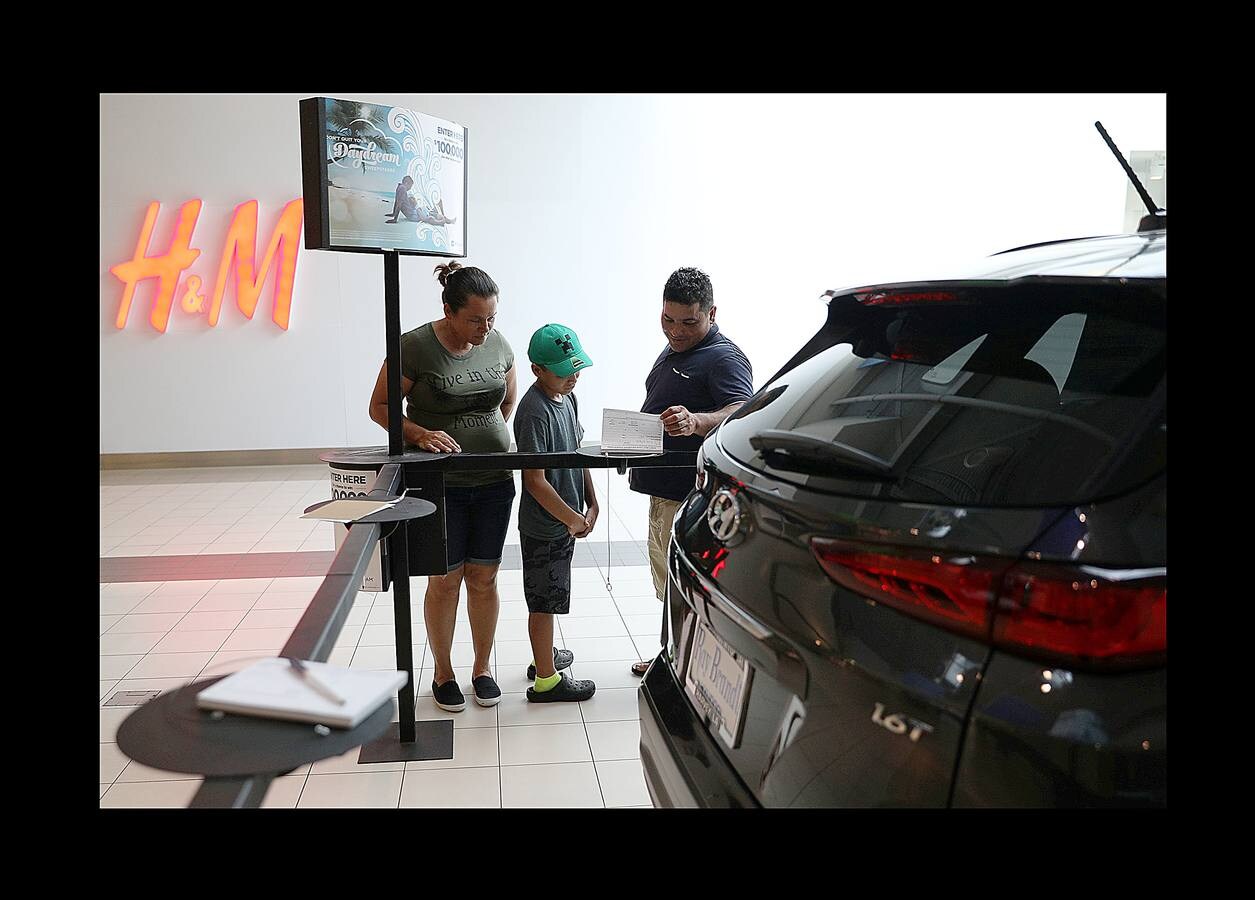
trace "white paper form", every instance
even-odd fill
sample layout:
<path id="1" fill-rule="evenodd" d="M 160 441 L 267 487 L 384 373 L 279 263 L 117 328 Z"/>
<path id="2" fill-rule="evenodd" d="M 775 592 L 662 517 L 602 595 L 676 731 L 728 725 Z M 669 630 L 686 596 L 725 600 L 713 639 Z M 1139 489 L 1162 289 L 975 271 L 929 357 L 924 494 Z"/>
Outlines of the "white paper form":
<path id="1" fill-rule="evenodd" d="M 347 498 L 334 500 L 316 509 L 302 515 L 301 518 L 346 523 L 350 523 L 382 510 L 392 508 L 402 497 L 379 500 L 362 497 L 360 498 Z"/>
<path id="2" fill-rule="evenodd" d="M 601 440 L 601 451 L 608 454 L 621 453 L 647 454 L 663 452 L 663 426 L 659 415 L 619 409 L 603 409 Z"/>

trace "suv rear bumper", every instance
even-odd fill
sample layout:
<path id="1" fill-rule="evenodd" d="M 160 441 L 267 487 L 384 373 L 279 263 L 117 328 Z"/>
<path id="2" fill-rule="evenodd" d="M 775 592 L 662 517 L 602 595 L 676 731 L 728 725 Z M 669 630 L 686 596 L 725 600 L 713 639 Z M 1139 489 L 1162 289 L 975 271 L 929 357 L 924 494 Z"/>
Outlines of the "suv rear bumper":
<path id="1" fill-rule="evenodd" d="M 688 701 L 670 666 L 661 656 L 653 662 L 645 676 L 638 697 L 641 736 L 640 749 L 646 784 L 655 807 L 755 808 L 759 805 L 729 764 Z"/>

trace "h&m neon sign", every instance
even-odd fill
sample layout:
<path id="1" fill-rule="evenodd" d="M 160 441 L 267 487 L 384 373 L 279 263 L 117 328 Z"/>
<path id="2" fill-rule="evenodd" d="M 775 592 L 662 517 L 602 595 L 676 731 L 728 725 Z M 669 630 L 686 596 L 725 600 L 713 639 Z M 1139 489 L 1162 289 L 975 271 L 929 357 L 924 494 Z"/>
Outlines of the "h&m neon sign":
<path id="1" fill-rule="evenodd" d="M 236 303 L 247 318 L 252 318 L 266 278 L 277 256 L 278 264 L 274 285 L 272 319 L 281 328 L 287 330 L 290 321 L 291 299 L 303 220 L 303 199 L 298 198 L 285 205 L 259 266 L 255 265 L 258 201 L 252 200 L 236 206 L 225 241 L 213 289 L 208 297 L 201 293 L 202 281 L 198 275 L 188 275 L 184 282 L 179 307 L 190 315 L 207 315 L 208 324 L 213 328 L 218 321 L 233 261 L 235 265 Z M 115 322 L 119 330 L 126 326 L 136 285 L 142 280 L 159 279 L 159 286 L 148 320 L 158 332 L 166 332 L 180 276 L 200 257 L 201 250 L 190 246 L 202 203 L 198 199 L 185 202 L 180 209 L 174 235 L 165 253 L 156 257 L 147 254 L 160 206 L 158 201 L 150 203 L 132 258 L 108 269 L 125 284 Z"/>

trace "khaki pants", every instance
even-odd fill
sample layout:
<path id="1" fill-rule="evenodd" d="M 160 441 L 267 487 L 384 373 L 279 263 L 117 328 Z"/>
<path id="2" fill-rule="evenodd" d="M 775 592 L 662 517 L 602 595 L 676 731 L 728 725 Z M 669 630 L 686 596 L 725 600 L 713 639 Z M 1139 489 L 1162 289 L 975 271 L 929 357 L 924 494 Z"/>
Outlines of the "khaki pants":
<path id="1" fill-rule="evenodd" d="M 681 505 L 681 501 L 675 501 L 650 495 L 648 545 L 651 574 L 657 598 L 665 603 L 665 588 L 668 576 L 667 551 L 673 518 Z"/>

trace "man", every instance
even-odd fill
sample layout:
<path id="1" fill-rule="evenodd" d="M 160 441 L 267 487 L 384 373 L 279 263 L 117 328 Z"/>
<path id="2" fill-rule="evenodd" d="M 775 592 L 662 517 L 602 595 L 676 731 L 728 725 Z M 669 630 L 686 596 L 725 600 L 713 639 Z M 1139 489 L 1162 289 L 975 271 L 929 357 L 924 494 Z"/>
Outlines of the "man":
<path id="1" fill-rule="evenodd" d="M 697 450 L 705 437 L 746 401 L 753 393 L 751 364 L 743 352 L 715 324 L 716 309 L 710 277 L 696 268 L 681 268 L 672 273 L 664 286 L 661 326 L 668 343 L 646 378 L 646 397 L 641 412 L 659 414 L 664 428 L 664 450 Z M 667 574 L 666 556 L 672 520 L 680 504 L 694 486 L 694 471 L 686 468 L 631 468 L 630 489 L 650 496 L 648 543 L 652 579 L 658 599 L 665 602 Z M 632 674 L 643 676 L 650 661 L 633 664 Z"/>

